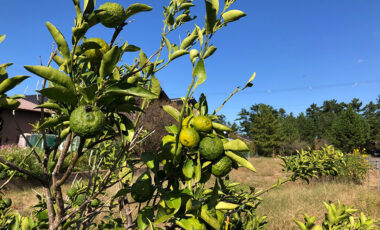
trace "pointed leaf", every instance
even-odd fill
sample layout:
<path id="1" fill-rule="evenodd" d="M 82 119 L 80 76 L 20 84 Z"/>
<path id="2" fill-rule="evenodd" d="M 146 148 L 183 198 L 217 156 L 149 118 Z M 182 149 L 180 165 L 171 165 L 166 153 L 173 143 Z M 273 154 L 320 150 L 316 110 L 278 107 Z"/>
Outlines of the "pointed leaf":
<path id="1" fill-rule="evenodd" d="M 200 59 L 197 63 L 193 71 L 193 75 L 198 77 L 197 80 L 197 81 L 194 87 L 195 88 L 200 85 L 205 81 L 207 76 L 206 75 L 205 67 L 203 59 Z"/>
<path id="2" fill-rule="evenodd" d="M 115 46 L 108 51 L 104 54 L 102 59 L 99 71 L 99 74 L 102 79 L 103 79 L 107 78 L 105 77 L 112 73 L 115 67 L 119 60 L 121 51 L 119 47 Z"/>
<path id="3" fill-rule="evenodd" d="M 116 86 L 112 86 L 106 90 L 106 93 L 110 93 L 122 95 L 131 95 L 145 98 L 150 99 L 157 99 L 158 97 L 158 95 L 154 94 L 151 92 L 140 86 L 134 86 L 123 89 Z"/>
<path id="4" fill-rule="evenodd" d="M 187 50 L 179 49 L 181 50 L 178 50 L 174 52 L 169 56 L 169 60 L 172 61 L 175 59 L 180 57 L 189 53 Z"/>
<path id="5" fill-rule="evenodd" d="M 225 150 L 236 151 L 249 151 L 249 150 L 248 146 L 244 142 L 239 139 L 234 139 L 236 140 L 232 140 L 224 144 L 224 148 Z"/>
<path id="6" fill-rule="evenodd" d="M 240 206 L 239 204 L 235 204 L 222 201 L 220 201 L 216 206 L 215 208 L 218 210 L 233 210 L 239 207 Z"/>
<path id="7" fill-rule="evenodd" d="M 90 14 L 92 13 L 95 7 L 95 0 L 84 0 L 84 7 L 83 14 L 85 17 L 85 18 Z"/>
<path id="8" fill-rule="evenodd" d="M 231 128 L 225 125 L 214 122 L 212 122 L 212 126 L 214 130 L 215 129 L 217 131 L 223 132 L 225 131 L 230 132 L 234 131 Z"/>
<path id="9" fill-rule="evenodd" d="M 217 49 L 215 46 L 211 46 L 209 47 L 208 47 L 207 51 L 205 53 L 203 58 L 205 59 L 211 56 Z"/>
<path id="10" fill-rule="evenodd" d="M 39 66 L 24 66 L 24 68 L 33 73 L 41 77 L 54 83 L 62 86 L 67 88 L 68 89 L 74 89 L 73 84 L 69 76 L 63 73 L 62 72 L 51 67 Z"/>
<path id="11" fill-rule="evenodd" d="M 193 168 L 194 163 L 191 159 L 187 159 L 184 164 L 182 168 L 183 175 L 187 178 L 185 179 L 191 179 L 193 176 L 194 170 L 194 166 Z"/>
<path id="12" fill-rule="evenodd" d="M 30 77 L 29 76 L 25 76 L 21 75 L 22 76 L 17 76 L 10 78 L 6 79 L 0 83 L 0 95 L 3 94 L 12 89 L 26 79 Z"/>
<path id="13" fill-rule="evenodd" d="M 0 35 L 0 42 L 1 44 L 4 39 L 5 39 L 6 35 Z"/>
<path id="14" fill-rule="evenodd" d="M 225 155 L 229 157 L 233 160 L 240 164 L 242 166 L 254 172 L 256 172 L 255 168 L 254 167 L 249 161 L 242 157 L 241 157 L 238 155 L 230 151 L 225 151 Z"/>
<path id="15" fill-rule="evenodd" d="M 154 211 L 153 207 L 147 206 L 146 206 L 139 211 L 137 221 L 138 226 L 139 230 L 144 230 L 148 227 L 149 227 L 151 221 L 153 221 L 154 215 Z"/>
<path id="16" fill-rule="evenodd" d="M 161 91 L 161 88 L 159 80 L 153 75 L 151 77 L 151 84 L 152 82 L 151 88 L 151 92 L 156 95 L 160 95 Z"/>
<path id="17" fill-rule="evenodd" d="M 206 29 L 207 33 L 209 34 L 213 33 L 213 29 L 216 22 L 216 20 L 217 14 L 219 10 L 219 0 L 205 0 L 206 8 L 206 17 L 205 21 Z"/>
<path id="18" fill-rule="evenodd" d="M 132 16 L 138 13 L 146 11 L 151 11 L 152 9 L 152 7 L 148 6 L 149 5 L 138 3 L 137 3 L 130 5 L 125 11 L 125 19 L 127 19 Z"/>
<path id="19" fill-rule="evenodd" d="M 56 86 L 55 87 L 45 88 L 40 90 L 39 92 L 44 95 L 48 98 L 59 102 L 71 104 L 73 105 L 77 103 L 77 99 L 75 94 L 70 90 L 64 87 Z"/>
<path id="20" fill-rule="evenodd" d="M 176 119 L 177 122 L 179 122 L 180 112 L 175 108 L 169 105 L 165 105 L 161 107 L 163 108 L 163 110 L 173 117 L 175 119 Z"/>
<path id="21" fill-rule="evenodd" d="M 52 24 L 50 22 L 46 22 L 46 25 L 49 31 L 56 43 L 58 47 L 58 49 L 60 53 L 63 57 L 65 59 L 70 59 L 70 51 L 67 43 L 64 37 L 60 31 Z"/>
<path id="22" fill-rule="evenodd" d="M 222 17 L 225 23 L 233 22 L 234 21 L 238 20 L 243 17 L 247 15 L 242 11 L 238 10 L 231 10 L 229 11 L 228 11 L 224 13 L 223 13 Z"/>

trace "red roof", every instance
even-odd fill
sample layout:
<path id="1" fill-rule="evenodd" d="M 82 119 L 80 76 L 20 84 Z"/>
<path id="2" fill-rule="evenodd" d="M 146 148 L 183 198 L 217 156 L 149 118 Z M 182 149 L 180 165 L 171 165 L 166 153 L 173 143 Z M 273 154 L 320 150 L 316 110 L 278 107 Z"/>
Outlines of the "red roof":
<path id="1" fill-rule="evenodd" d="M 19 107 L 18 106 L 18 110 L 23 110 L 36 112 L 40 112 L 41 110 L 40 108 L 36 108 L 38 105 L 29 101 L 28 101 L 24 99 L 19 99 L 17 100 L 21 103 Z M 44 111 L 48 113 L 53 113 L 52 111 L 46 110 Z"/>

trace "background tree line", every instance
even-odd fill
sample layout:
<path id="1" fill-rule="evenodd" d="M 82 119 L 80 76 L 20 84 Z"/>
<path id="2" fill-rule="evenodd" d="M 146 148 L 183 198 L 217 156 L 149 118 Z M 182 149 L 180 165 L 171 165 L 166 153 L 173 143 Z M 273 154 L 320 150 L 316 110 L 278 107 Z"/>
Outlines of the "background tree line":
<path id="1" fill-rule="evenodd" d="M 325 144 L 331 144 L 345 152 L 351 152 L 356 148 L 365 149 L 369 152 L 380 151 L 380 94 L 376 101 L 364 105 L 359 99 L 355 98 L 349 103 L 339 102 L 336 100 L 327 100 L 320 106 L 314 103 L 310 105 L 307 109 L 296 116 L 292 113 L 287 114 L 283 108 L 276 109 L 269 105 L 263 104 L 254 104 L 248 110 L 244 108 L 238 113 L 238 119 L 232 124 L 227 122 L 237 133 L 247 138 L 252 140 L 253 151 L 259 155 L 270 156 L 274 154 L 293 154 L 295 150 L 309 146 L 314 148 L 318 148 Z M 226 123 L 224 114 L 219 117 L 219 122 Z"/>

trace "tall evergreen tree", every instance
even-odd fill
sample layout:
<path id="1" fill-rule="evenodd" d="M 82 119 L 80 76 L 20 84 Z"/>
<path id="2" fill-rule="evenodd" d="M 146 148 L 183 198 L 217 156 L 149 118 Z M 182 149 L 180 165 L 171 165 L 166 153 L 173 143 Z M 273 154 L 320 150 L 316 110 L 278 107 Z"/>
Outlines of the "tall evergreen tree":
<path id="1" fill-rule="evenodd" d="M 341 112 L 333 122 L 331 128 L 329 135 L 331 141 L 336 147 L 341 149 L 344 151 L 349 152 L 356 148 L 364 147 L 370 138 L 370 129 L 368 124 L 364 118 L 359 114 L 355 112 L 350 104 L 345 111 Z"/>
<path id="2" fill-rule="evenodd" d="M 278 152 L 280 146 L 283 139 L 280 128 L 279 117 L 280 113 L 271 106 L 263 104 L 256 104 L 250 107 L 250 112 L 244 109 L 239 113 L 239 118 L 240 122 L 241 130 L 254 140 L 253 141 L 256 147 L 257 153 L 261 155 L 268 156 Z"/>

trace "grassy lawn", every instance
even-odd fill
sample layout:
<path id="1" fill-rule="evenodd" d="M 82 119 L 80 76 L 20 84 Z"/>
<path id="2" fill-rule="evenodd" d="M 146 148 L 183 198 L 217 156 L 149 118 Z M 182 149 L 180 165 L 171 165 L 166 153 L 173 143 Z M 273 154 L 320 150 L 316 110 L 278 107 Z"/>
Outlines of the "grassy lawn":
<path id="1" fill-rule="evenodd" d="M 288 183 L 277 189 L 263 195 L 263 203 L 259 206 L 258 211 L 259 215 L 268 215 L 268 222 L 267 229 L 296 229 L 293 219 L 303 220 L 302 213 L 306 213 L 311 216 L 316 215 L 319 223 L 326 211 L 322 201 L 330 201 L 334 202 L 339 201 L 347 205 L 351 205 L 370 216 L 375 218 L 380 218 L 380 192 L 369 188 L 368 184 L 359 185 L 342 183 L 330 181 L 315 181 L 308 184 L 302 182 Z M 276 182 L 278 177 L 284 177 L 280 164 L 281 160 L 270 158 L 252 158 L 251 161 L 257 170 L 257 173 L 253 173 L 243 168 L 232 171 L 230 177 L 232 181 L 237 182 L 246 183 L 254 186 L 258 189 L 266 188 Z M 30 206 L 37 202 L 35 195 L 38 193 L 42 193 L 42 189 L 34 183 L 17 179 L 9 187 L 5 192 L 5 196 L 12 198 L 14 204 L 13 207 L 23 215 L 29 215 L 31 211 Z M 114 194 L 117 188 L 111 188 L 110 194 Z M 70 185 L 71 184 L 65 186 L 65 191 Z"/>

